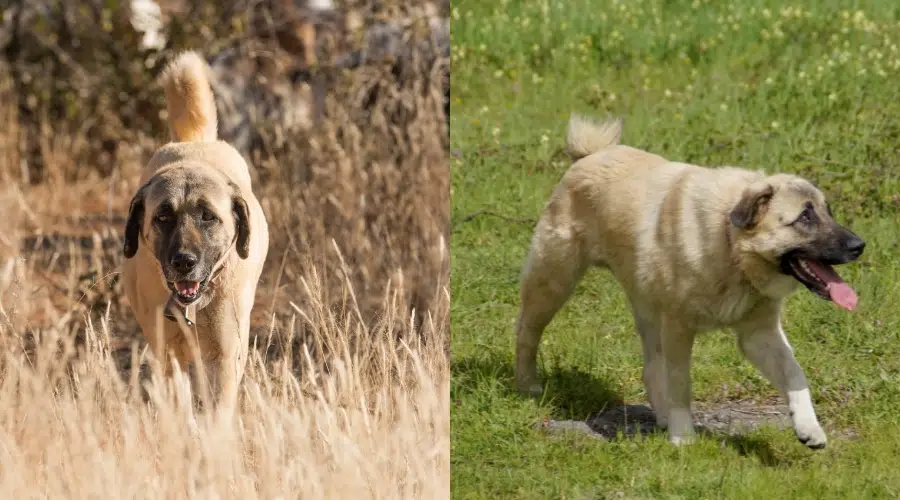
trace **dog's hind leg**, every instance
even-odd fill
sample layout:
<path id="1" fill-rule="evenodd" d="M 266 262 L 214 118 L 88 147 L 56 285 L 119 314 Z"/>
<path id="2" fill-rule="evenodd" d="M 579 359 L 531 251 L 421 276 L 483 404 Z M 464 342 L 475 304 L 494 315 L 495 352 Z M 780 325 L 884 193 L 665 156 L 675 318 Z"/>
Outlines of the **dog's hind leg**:
<path id="1" fill-rule="evenodd" d="M 584 274 L 587 266 L 581 251 L 571 232 L 548 227 L 545 220 L 540 222 L 521 276 L 520 293 L 521 304 L 516 326 L 516 387 L 521 392 L 535 396 L 541 394 L 543 390 L 537 373 L 537 354 L 543 331 L 558 311 L 565 303 Z"/>
<path id="2" fill-rule="evenodd" d="M 779 391 L 787 401 L 795 433 L 798 439 L 807 446 L 814 449 L 823 448 L 826 444 L 827 438 L 817 419 L 813 405 L 807 380 L 805 374 L 793 355 L 793 351 L 781 327 L 778 311 L 764 317 L 758 316 L 752 320 L 734 327 L 741 351 Z"/>
<path id="3" fill-rule="evenodd" d="M 667 418 L 669 441 L 676 445 L 689 444 L 693 442 L 695 433 L 691 411 L 691 400 L 692 396 L 691 381 L 691 356 L 695 333 L 674 321 L 663 320 L 660 331 L 665 387 L 665 404 L 667 412 Z"/>
<path id="4" fill-rule="evenodd" d="M 641 339 L 642 345 L 644 365 L 643 370 L 643 380 L 650 404 L 654 412 L 658 426 L 664 428 L 668 427 L 668 407 L 666 401 L 666 394 L 665 361 L 663 357 L 662 344 L 659 327 L 654 322 L 651 315 L 632 304 L 632 312 L 637 332 Z"/>

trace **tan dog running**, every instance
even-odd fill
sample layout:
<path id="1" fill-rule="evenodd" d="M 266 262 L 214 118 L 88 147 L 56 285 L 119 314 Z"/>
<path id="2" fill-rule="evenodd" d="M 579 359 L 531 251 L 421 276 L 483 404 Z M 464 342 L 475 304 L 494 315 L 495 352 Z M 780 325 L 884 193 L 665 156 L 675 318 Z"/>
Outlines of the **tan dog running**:
<path id="1" fill-rule="evenodd" d="M 142 331 L 159 362 L 164 364 L 167 375 L 172 373 L 172 355 L 183 369 L 194 360 L 191 344 L 198 348 L 213 396 L 220 407 L 233 410 L 237 402 L 238 388 L 246 365 L 251 312 L 257 286 L 268 251 L 268 225 L 260 205 L 252 190 L 248 167 L 241 155 L 227 143 L 217 139 L 217 116 L 205 61 L 195 52 L 186 52 L 176 58 L 162 75 L 172 141 L 157 151 L 143 171 L 138 189 L 132 200 L 125 232 L 123 279 L 125 291 Z M 195 338 L 189 342 L 186 332 Z"/>
<path id="2" fill-rule="evenodd" d="M 541 393 L 535 359 L 543 330 L 566 301 L 589 266 L 607 267 L 625 290 L 643 347 L 645 386 L 660 427 L 667 427 L 671 443 L 691 443 L 694 433 L 691 411 L 690 359 L 695 333 L 729 327 L 736 333 L 741 351 L 787 399 L 797 438 L 811 448 L 823 447 L 827 440 L 815 414 L 806 377 L 794 357 L 780 322 L 783 301 L 801 285 L 851 311 L 858 301 L 853 291 L 831 267 L 856 260 L 863 252 L 865 241 L 835 222 L 823 195 L 811 182 L 790 174 L 771 175 L 730 167 L 712 169 L 672 161 L 619 143 L 621 121 L 596 123 L 573 114 L 569 124 L 568 149 L 575 160 L 555 190 L 538 222 L 521 279 L 521 310 L 517 321 L 516 380 L 520 392 Z"/>

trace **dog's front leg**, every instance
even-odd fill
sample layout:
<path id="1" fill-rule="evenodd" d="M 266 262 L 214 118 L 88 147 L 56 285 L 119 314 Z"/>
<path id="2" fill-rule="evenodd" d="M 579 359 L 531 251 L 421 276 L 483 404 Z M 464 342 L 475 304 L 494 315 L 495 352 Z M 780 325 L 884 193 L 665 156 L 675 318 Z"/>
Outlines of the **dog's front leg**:
<path id="1" fill-rule="evenodd" d="M 229 329 L 225 335 L 220 335 L 212 351 L 216 353 L 215 359 L 210 360 L 207 366 L 207 372 L 211 382 L 211 390 L 217 411 L 220 415 L 229 417 L 233 415 L 238 405 L 239 384 L 243 374 L 243 365 L 237 362 L 243 359 L 244 354 L 240 348 L 239 336 L 235 335 L 231 338 L 227 338 L 227 333 L 235 332 L 236 328 L 233 330 Z"/>
<path id="2" fill-rule="evenodd" d="M 670 321 L 663 321 L 661 334 L 666 383 L 666 406 L 668 410 L 668 427 L 669 441 L 676 445 L 689 444 L 693 442 L 695 433 L 691 411 L 691 355 L 695 332 L 676 322 Z"/>
<path id="3" fill-rule="evenodd" d="M 213 320 L 198 331 L 199 347 L 203 357 L 204 372 L 208 383 L 210 400 L 218 415 L 231 417 L 237 407 L 240 380 L 243 373 L 243 365 L 238 366 L 237 359 L 245 360 L 247 349 L 241 349 L 241 340 L 246 338 L 241 332 L 238 321 L 232 311 L 217 304 L 212 304 L 205 313 Z M 212 309 L 219 306 L 222 309 Z"/>
<path id="4" fill-rule="evenodd" d="M 779 391 L 788 403 L 794 429 L 797 438 L 809 448 L 817 449 L 826 446 L 826 436 L 817 419 L 805 374 L 793 355 L 793 351 L 783 331 L 780 320 L 780 307 L 775 307 L 772 312 L 764 317 L 759 315 L 756 320 L 735 326 L 741 351 Z"/>
<path id="5" fill-rule="evenodd" d="M 237 406 L 238 394 L 238 379 L 235 367 L 236 366 L 234 354 L 229 353 L 228 355 L 223 354 L 216 362 L 212 368 L 214 370 L 217 381 L 216 390 L 216 404 L 217 408 L 222 415 L 230 417 L 234 414 Z"/>

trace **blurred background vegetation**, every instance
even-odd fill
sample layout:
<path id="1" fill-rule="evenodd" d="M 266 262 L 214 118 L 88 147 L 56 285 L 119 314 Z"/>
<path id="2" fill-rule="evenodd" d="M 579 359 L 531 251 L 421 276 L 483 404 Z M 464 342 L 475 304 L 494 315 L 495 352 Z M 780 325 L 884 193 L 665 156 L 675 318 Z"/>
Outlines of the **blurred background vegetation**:
<path id="1" fill-rule="evenodd" d="M 145 161 L 168 139 L 162 90 L 155 82 L 162 69 L 180 50 L 197 49 L 210 62 L 219 115 L 219 137 L 233 143 L 250 162 L 256 192 L 267 214 L 273 239 L 253 318 L 258 330 L 301 339 L 304 332 L 289 319 L 304 302 L 303 278 L 316 274 L 336 308 L 350 301 L 343 283 L 349 280 L 368 322 L 377 321 L 388 289 L 400 290 L 396 299 L 418 313 L 413 323 L 421 323 L 424 312 L 445 308 L 449 198 L 449 2 L 241 0 L 5 0 L 0 3 L 0 151 L 0 208 L 6 212 L 0 253 L 10 271 L 0 277 L 0 301 L 18 313 L 5 325 L 16 331 L 37 331 L 50 325 L 84 330 L 83 315 L 113 310 L 120 334 L 137 331 L 128 309 L 122 309 L 114 275 L 121 257 L 121 233 L 128 204 Z"/>

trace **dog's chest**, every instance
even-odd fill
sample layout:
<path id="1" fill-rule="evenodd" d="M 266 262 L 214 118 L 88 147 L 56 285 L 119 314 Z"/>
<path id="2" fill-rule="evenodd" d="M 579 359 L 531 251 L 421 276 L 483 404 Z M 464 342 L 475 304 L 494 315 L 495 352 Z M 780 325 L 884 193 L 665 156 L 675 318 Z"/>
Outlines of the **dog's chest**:
<path id="1" fill-rule="evenodd" d="M 713 295 L 703 296 L 697 296 L 695 301 L 688 299 L 685 309 L 690 312 L 691 320 L 696 331 L 706 331 L 725 328 L 741 321 L 759 304 L 760 296 L 749 287 L 737 285 L 723 288 Z"/>
<path id="2" fill-rule="evenodd" d="M 720 327 L 733 324 L 741 320 L 755 307 L 758 302 L 758 295 L 749 290 L 745 287 L 735 287 L 735 289 L 729 290 L 724 294 L 714 311 Z"/>

